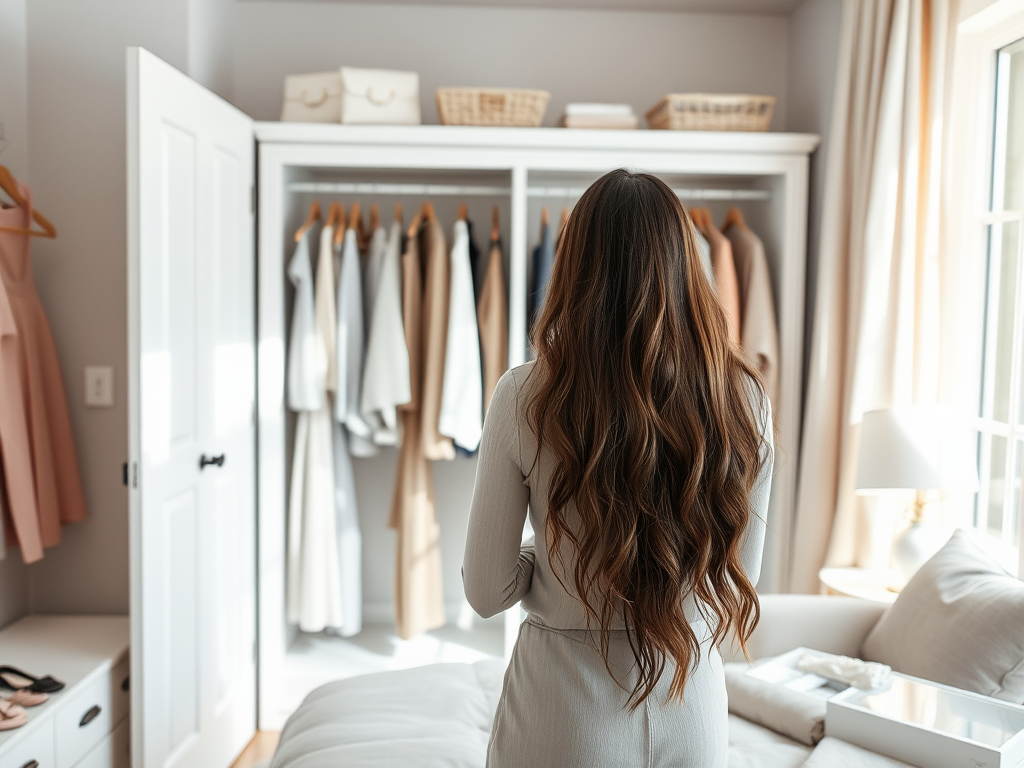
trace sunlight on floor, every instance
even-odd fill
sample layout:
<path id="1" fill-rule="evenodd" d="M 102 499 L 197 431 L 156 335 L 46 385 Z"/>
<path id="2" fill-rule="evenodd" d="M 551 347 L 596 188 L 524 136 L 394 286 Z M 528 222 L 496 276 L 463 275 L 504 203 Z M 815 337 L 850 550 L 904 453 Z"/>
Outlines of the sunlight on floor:
<path id="1" fill-rule="evenodd" d="M 299 706 L 307 694 L 319 686 L 332 681 L 364 674 L 446 662 L 472 663 L 483 659 L 502 658 L 504 638 L 502 625 L 463 629 L 456 623 L 408 640 L 398 639 L 391 624 L 365 626 L 363 632 L 351 639 L 324 634 L 301 634 L 288 650 L 282 677 L 286 682 L 279 709 L 282 721 Z"/>

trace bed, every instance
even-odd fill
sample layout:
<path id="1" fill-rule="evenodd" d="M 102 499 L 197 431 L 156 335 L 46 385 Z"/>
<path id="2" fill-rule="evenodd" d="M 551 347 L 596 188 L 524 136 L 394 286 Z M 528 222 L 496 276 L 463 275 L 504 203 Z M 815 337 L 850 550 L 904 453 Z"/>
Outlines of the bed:
<path id="1" fill-rule="evenodd" d="M 438 664 L 405 670 L 379 673 L 329 683 L 312 692 L 286 724 L 271 768 L 378 768 L 404 766 L 420 768 L 484 768 L 489 731 L 501 688 L 504 666 L 499 660 L 490 660 L 469 664 Z M 730 714 L 730 768 L 795 768 L 804 764 L 812 749 Z"/>

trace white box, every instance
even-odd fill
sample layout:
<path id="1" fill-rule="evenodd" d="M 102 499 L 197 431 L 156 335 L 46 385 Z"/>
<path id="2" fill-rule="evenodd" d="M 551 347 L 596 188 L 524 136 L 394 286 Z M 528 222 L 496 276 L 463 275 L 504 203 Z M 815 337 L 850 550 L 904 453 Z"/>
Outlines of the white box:
<path id="1" fill-rule="evenodd" d="M 1010 703 L 894 672 L 883 688 L 868 691 L 851 688 L 831 698 L 827 704 L 825 733 L 869 750 L 925 768 L 1013 768 L 1024 759 L 1024 706 Z"/>

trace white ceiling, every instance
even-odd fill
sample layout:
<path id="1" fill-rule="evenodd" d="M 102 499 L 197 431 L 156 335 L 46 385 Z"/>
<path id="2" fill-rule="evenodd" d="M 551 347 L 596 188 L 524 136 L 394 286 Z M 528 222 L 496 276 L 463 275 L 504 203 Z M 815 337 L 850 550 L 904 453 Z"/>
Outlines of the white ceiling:
<path id="1" fill-rule="evenodd" d="M 588 9 L 627 11 L 658 11 L 679 12 L 789 14 L 804 0 L 372 0 L 376 3 L 489 7 L 518 7 Z M 322 0 L 326 2 L 346 2 L 351 0 Z"/>

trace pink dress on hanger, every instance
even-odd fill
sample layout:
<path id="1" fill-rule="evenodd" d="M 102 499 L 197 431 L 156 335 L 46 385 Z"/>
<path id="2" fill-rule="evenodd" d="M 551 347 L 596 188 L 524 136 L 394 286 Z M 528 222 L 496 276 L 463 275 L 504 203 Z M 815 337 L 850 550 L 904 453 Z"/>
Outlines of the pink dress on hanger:
<path id="1" fill-rule="evenodd" d="M 49 324 L 35 288 L 32 272 L 29 236 L 0 230 L 0 270 L 15 323 L 18 353 L 16 362 L 21 391 L 21 403 L 13 391 L 4 387 L 0 408 L 22 411 L 26 416 L 40 532 L 43 548 L 60 544 L 61 524 L 85 520 L 87 512 L 60 367 Z M 31 190 L 21 185 L 20 190 L 29 207 L 0 209 L 0 226 L 28 229 L 31 225 Z M 7 474 L 8 489 L 13 497 L 12 477 Z"/>

